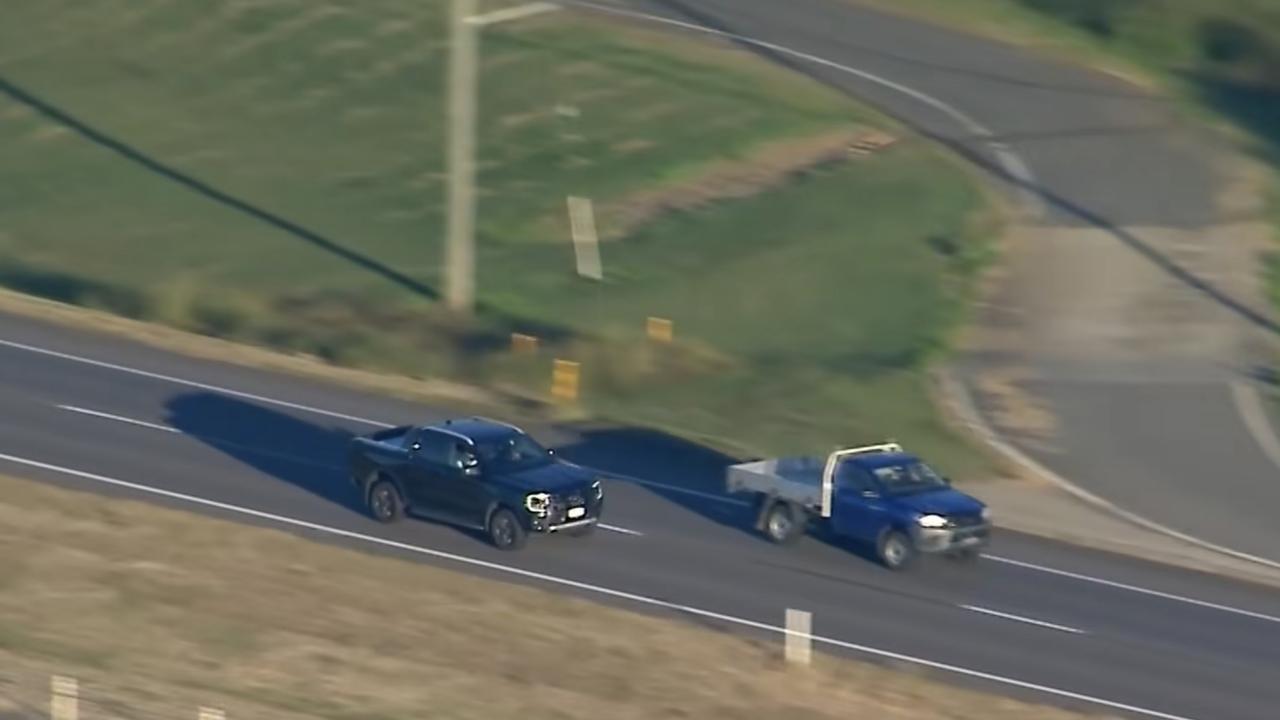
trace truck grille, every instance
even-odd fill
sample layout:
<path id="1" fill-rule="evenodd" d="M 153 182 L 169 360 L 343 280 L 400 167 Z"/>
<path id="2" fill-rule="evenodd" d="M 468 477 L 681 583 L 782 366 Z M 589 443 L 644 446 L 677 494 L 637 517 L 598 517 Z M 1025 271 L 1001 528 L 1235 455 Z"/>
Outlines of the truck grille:
<path id="1" fill-rule="evenodd" d="M 969 528 L 978 526 L 984 524 L 980 515 L 954 515 L 949 518 L 949 525 L 953 528 Z"/>
<path id="2" fill-rule="evenodd" d="M 574 492 L 563 495 L 558 494 L 552 496 L 548 507 L 547 520 L 552 524 L 558 525 L 567 521 L 567 512 L 570 507 L 582 506 L 586 508 L 588 517 L 592 515 L 595 503 L 587 501 L 583 494 L 578 492 Z"/>

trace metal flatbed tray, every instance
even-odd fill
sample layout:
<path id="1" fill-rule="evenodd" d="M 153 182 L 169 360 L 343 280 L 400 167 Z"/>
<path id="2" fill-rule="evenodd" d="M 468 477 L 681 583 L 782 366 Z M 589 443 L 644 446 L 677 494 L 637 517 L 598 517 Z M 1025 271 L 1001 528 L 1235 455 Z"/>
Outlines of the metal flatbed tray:
<path id="1" fill-rule="evenodd" d="M 762 460 L 730 466 L 727 472 L 727 488 L 729 492 L 753 492 L 771 495 L 809 506 L 818 506 L 821 502 L 823 476 L 827 459 L 808 456 L 798 456 Z"/>

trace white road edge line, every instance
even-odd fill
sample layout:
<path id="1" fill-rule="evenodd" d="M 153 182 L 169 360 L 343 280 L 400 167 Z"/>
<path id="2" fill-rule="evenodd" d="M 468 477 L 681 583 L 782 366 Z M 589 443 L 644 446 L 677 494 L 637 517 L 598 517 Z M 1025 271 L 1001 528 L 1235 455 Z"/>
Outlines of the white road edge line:
<path id="1" fill-rule="evenodd" d="M 85 415 L 155 430 L 195 437 L 176 428 L 137 420 L 123 416 L 67 405 L 56 405 L 60 409 Z M 278 453 L 270 450 L 247 447 L 244 450 L 287 461 L 305 465 L 330 469 L 341 470 L 341 468 L 284 453 Z M 619 526 L 601 523 L 597 523 L 597 527 L 608 531 L 631 536 L 642 537 L 644 533 Z M 215 438 L 209 438 L 204 441 L 215 444 L 225 443 Z"/>
<path id="2" fill-rule="evenodd" d="M 1067 571 L 1047 567 L 995 555 L 983 554 L 985 559 L 1039 572 L 1060 576 L 1150 596 L 1243 616 L 1274 623 L 1280 623 L 1280 617 L 1188 597 Z"/>
<path id="3" fill-rule="evenodd" d="M 961 608 L 977 613 L 1063 632 L 1074 634 L 1087 634 L 1083 630 L 1038 620 L 1031 618 L 998 611 L 974 605 L 960 605 Z"/>
<path id="4" fill-rule="evenodd" d="M 155 495 L 303 529 L 410 552 L 474 567 L 478 567 L 636 603 L 768 632 L 786 635 L 788 631 L 782 627 L 637 594 L 424 547 L 409 544 L 226 503 L 122 480 L 30 459 L 0 453 L 0 461 L 31 467 L 118 487 Z M 815 642 L 872 656 L 900 661 L 949 673 L 1131 713 L 1161 720 L 1195 720 L 1190 718 L 967 668 L 812 634 L 811 639 Z"/>
<path id="5" fill-rule="evenodd" d="M 1004 171 L 1015 181 L 1026 213 L 1033 218 L 1043 216 L 1046 204 L 1034 190 L 1036 179 L 1028 165 L 989 129 L 960 110 L 942 100 L 910 87 L 875 74 L 785 46 L 755 38 L 675 19 L 584 0 L 561 0 L 564 5 L 675 27 L 726 39 L 767 50 L 854 76 L 901 94 L 942 113 L 955 121 L 968 132 L 980 139 L 995 156 Z"/>
<path id="6" fill-rule="evenodd" d="M 70 412 L 123 423 L 165 432 L 181 434 L 181 431 L 176 428 L 133 419 L 108 413 L 88 409 L 69 405 L 57 405 L 58 408 Z"/>
<path id="7" fill-rule="evenodd" d="M 389 423 L 327 410 L 258 395 L 220 386 L 193 381 L 116 364 L 6 340 L 0 339 L 0 346 L 2 346 L 89 365 L 193 388 L 215 392 L 272 405 L 350 421 L 383 428 L 393 427 Z"/>

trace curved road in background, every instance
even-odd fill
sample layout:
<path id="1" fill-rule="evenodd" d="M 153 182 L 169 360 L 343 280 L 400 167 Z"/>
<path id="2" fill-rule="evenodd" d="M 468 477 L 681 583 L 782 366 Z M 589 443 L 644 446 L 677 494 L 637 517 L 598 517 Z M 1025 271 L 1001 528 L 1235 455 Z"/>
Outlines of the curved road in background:
<path id="1" fill-rule="evenodd" d="M 1060 477 L 1128 511 L 1192 537 L 1251 556 L 1280 563 L 1280 525 L 1273 518 L 1280 501 L 1280 447 L 1252 379 L 1268 361 L 1265 350 L 1277 334 L 1258 285 L 1260 253 L 1268 241 L 1258 208 L 1241 202 L 1258 191 L 1222 146 L 1176 120 L 1174 108 L 1111 76 L 1045 59 L 1021 49 L 864 8 L 844 0 L 616 0 L 606 3 L 763 42 L 742 46 L 871 102 L 955 150 L 1018 191 L 1026 226 L 1008 250 L 1006 271 L 982 314 L 978 332 L 955 368 L 985 420 L 1018 450 Z"/>
<path id="2" fill-rule="evenodd" d="M 384 528 L 365 518 L 342 470 L 345 441 L 380 424 L 431 420 L 451 413 L 447 408 L 428 408 L 293 378 L 180 357 L 130 343 L 0 316 L 0 470 L 76 487 L 197 508 L 234 519 L 292 528 L 310 535 L 653 610 L 691 614 L 712 626 L 774 635 L 787 607 L 811 610 L 822 649 L 933 668 L 954 680 L 1044 701 L 1171 720 L 1250 720 L 1271 716 L 1280 700 L 1274 669 L 1280 666 L 1280 595 L 1269 589 L 1003 532 L 990 556 L 973 569 L 939 562 L 916 574 L 892 575 L 841 547 L 808 537 L 792 548 L 777 548 L 753 536 L 743 506 L 718 492 L 728 458 L 644 431 L 533 428 L 570 458 L 619 476 L 608 483 L 610 528 L 588 541 L 550 537 L 515 556 L 497 553 L 470 535 L 419 521 Z M 1091 229 L 1054 197 L 1128 227 L 1193 227 L 1212 218 L 1213 173 L 1198 149 L 1169 139 L 1167 130 L 1133 126 L 1164 117 L 1159 104 L 1135 98 L 1111 81 L 1037 61 L 1011 50 L 859 10 L 833 0 L 700 0 L 693 9 L 664 2 L 660 11 L 790 46 L 919 88 L 974 117 L 1027 162 L 1046 196 L 1044 229 Z M 989 139 L 957 130 L 954 117 L 888 87 L 826 65 L 806 70 L 884 106 L 995 169 L 1002 167 Z M 1086 358 L 1053 377 L 1076 379 L 1081 388 L 1046 390 L 1063 422 L 1057 438 L 1092 437 L 1072 421 L 1066 399 L 1097 413 L 1090 389 L 1101 387 Z M 1178 388 L 1210 364 L 1183 367 L 1178 353 L 1162 379 Z M 1153 373 L 1146 365 L 1115 397 L 1146 390 Z M 1157 180 L 1170 186 L 1157 193 L 1141 187 Z M 1133 422 L 1113 432 L 1139 432 Z"/>

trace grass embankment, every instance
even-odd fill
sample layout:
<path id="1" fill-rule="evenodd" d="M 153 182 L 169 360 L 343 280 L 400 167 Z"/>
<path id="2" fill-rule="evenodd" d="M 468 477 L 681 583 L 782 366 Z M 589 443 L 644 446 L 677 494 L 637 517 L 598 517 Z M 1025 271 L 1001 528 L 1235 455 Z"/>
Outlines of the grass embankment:
<path id="1" fill-rule="evenodd" d="M 0 477 L 0 716 L 44 717 L 50 674 L 71 675 L 81 682 L 82 718 L 194 717 L 196 705 L 224 708 L 229 718 L 619 718 L 754 718 L 758 717 L 1012 720 L 1024 718 L 1067 720 L 1083 716 L 953 688 L 909 673 L 818 655 L 809 671 L 787 669 L 781 660 L 781 638 L 759 643 L 681 621 L 645 616 L 541 591 L 307 541 L 279 531 L 249 527 L 136 502 L 92 497 L 28 481 Z"/>
<path id="2" fill-rule="evenodd" d="M 553 356 L 582 362 L 584 403 L 593 412 L 771 450 L 825 449 L 829 444 L 894 435 L 932 454 L 958 476 L 978 474 L 984 463 L 936 421 L 921 372 L 965 307 L 969 278 L 984 257 L 996 223 L 977 185 L 965 170 L 918 142 L 902 142 L 874 156 L 851 160 L 843 150 L 853 135 L 886 121 L 834 92 L 738 52 L 564 12 L 484 29 L 480 135 L 479 318 L 466 324 L 449 318 L 436 305 L 444 202 L 445 3 L 387 0 L 351 5 L 290 0 L 200 5 L 146 0 L 130 3 L 24 0 L 9 4 L 0 34 L 0 75 L 10 85 L 0 99 L 0 161 L 7 169 L 0 233 L 0 283 L 16 289 L 235 340 L 318 355 L 333 363 L 546 391 Z M 576 278 L 564 198 L 571 194 L 593 197 L 599 216 L 606 281 L 599 284 Z M 650 314 L 675 320 L 676 345 L 653 349 L 643 339 Z M 507 350 L 512 330 L 540 336 L 544 344 L 536 359 L 512 359 Z"/>

